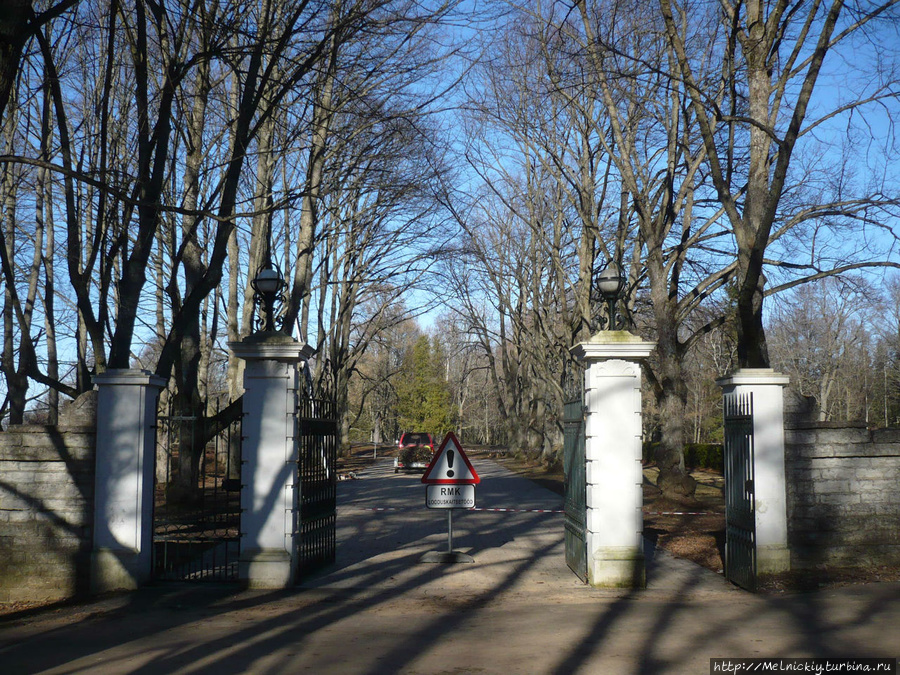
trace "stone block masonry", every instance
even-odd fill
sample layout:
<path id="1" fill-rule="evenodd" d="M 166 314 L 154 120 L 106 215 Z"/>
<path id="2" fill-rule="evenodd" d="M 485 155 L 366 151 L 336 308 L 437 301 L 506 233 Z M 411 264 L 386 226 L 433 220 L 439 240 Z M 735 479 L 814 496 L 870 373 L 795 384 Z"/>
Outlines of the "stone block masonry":
<path id="1" fill-rule="evenodd" d="M 92 391 L 72 404 L 58 426 L 32 425 L 14 426 L 0 433 L 0 602 L 61 600 L 85 593 L 89 589 L 93 510 L 95 431 Z"/>
<path id="2" fill-rule="evenodd" d="M 807 568 L 819 565 L 854 567 L 877 565 L 900 565 L 900 429 L 869 430 L 862 425 L 839 425 L 831 423 L 796 422 L 785 430 L 789 538 L 792 568 Z"/>

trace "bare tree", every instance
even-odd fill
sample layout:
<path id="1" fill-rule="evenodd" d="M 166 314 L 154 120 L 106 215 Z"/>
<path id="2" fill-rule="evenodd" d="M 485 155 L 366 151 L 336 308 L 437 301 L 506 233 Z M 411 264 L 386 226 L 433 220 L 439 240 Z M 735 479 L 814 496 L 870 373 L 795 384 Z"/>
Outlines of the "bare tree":
<path id="1" fill-rule="evenodd" d="M 435 41 L 431 30 L 449 6 L 380 1 L 234 3 L 227 0 L 196 6 L 110 0 L 109 4 L 61 2 L 49 13 L 28 16 L 29 26 L 53 22 L 58 37 L 38 33 L 22 69 L 24 96 L 46 90 L 49 151 L 36 150 L 19 143 L 7 146 L 2 165 L 8 177 L 37 166 L 47 183 L 60 180 L 61 187 L 39 213 L 55 207 L 64 222 L 65 274 L 63 283 L 46 281 L 45 312 L 57 296 L 77 307 L 79 373 L 74 387 L 36 366 L 28 316 L 42 284 L 20 287 L 7 283 L 7 334 L 25 338 L 4 353 L 25 355 L 14 370 L 72 395 L 90 386 L 90 372 L 131 366 L 135 354 L 158 355 L 154 368 L 165 377 L 175 374 L 178 411 L 202 419 L 201 439 L 219 423 L 206 417 L 207 381 L 219 326 L 218 288 L 226 269 L 235 291 L 230 293 L 227 319 L 232 340 L 249 330 L 251 311 L 241 314 L 237 286 L 245 287 L 259 263 L 262 243 L 278 233 L 277 218 L 284 215 L 286 234 L 292 206 L 311 194 L 307 184 L 289 175 L 307 170 L 302 139 L 316 137 L 318 115 L 356 117 L 347 139 L 325 138 L 323 175 L 352 177 L 344 193 L 332 195 L 330 219 L 351 212 L 358 223 L 351 233 L 368 233 L 346 248 L 346 258 L 361 269 L 350 278 L 362 284 L 382 285 L 389 276 L 376 262 L 392 244 L 403 251 L 404 239 L 378 240 L 400 203 L 412 213 L 406 222 L 424 222 L 429 210 L 408 187 L 424 174 L 396 160 L 415 156 L 410 141 L 420 137 L 423 148 L 431 135 L 419 121 L 428 113 L 419 104 L 431 104 L 419 78 L 438 67 L 442 51 L 422 49 Z M 340 313 L 352 316 L 364 293 L 351 283 Z M 4 279 L 18 282 L 22 252 L 4 261 Z M 33 236 L 31 272 L 56 269 L 41 262 L 43 245 Z M 365 166 L 349 148 L 365 148 L 386 156 Z M 12 138 L 20 119 L 30 126 L 42 119 L 30 106 L 27 115 L 10 122 Z M 406 148 L 392 140 L 406 118 Z M 340 106 L 323 98 L 332 85 L 341 93 Z M 199 456 L 192 453 L 185 480 L 191 484 Z M 255 245 L 249 258 L 238 242 L 245 237 Z M 323 315 L 328 335 L 340 316 Z M 404 103 L 388 109 L 381 103 L 391 97 Z M 331 280 L 323 286 L 322 297 L 333 297 Z M 348 346 L 346 324 L 336 344 Z M 3 251 L 13 251 L 12 240 L 3 239 Z M 310 287 L 300 296 L 309 308 Z M 338 245 L 323 256 L 333 262 Z M 378 187 L 374 177 L 381 172 L 386 180 Z M 357 256 L 367 246 L 378 253 Z M 335 60 L 337 44 L 347 53 Z M 365 134 L 382 142 L 358 141 Z M 395 115 L 394 128 L 382 122 Z M 326 195 L 315 196 L 317 209 Z M 19 2 L 26 15 L 32 6 Z M 313 237 L 317 246 L 328 238 Z M 2 233 L 15 233 L 12 223 Z"/>
<path id="2" fill-rule="evenodd" d="M 579 2 L 580 33 L 572 26 L 560 26 L 590 59 L 599 102 L 610 119 L 610 135 L 599 140 L 616 168 L 618 177 L 633 209 L 639 240 L 641 278 L 646 278 L 652 315 L 652 334 L 657 343 L 649 374 L 660 416 L 660 442 L 656 460 L 660 470 L 658 485 L 667 496 L 693 496 L 695 485 L 684 466 L 685 423 L 688 394 L 684 366 L 691 343 L 701 334 L 687 331 L 692 315 L 706 299 L 721 289 L 733 270 L 728 260 L 712 256 L 707 247 L 724 233 L 717 223 L 718 212 L 705 213 L 702 208 L 705 154 L 684 89 L 670 73 L 675 58 L 661 37 L 658 17 L 646 13 L 640 3 L 617 2 L 615 12 L 607 14 L 599 3 Z"/>
<path id="3" fill-rule="evenodd" d="M 480 184 L 466 199 L 448 193 L 464 236 L 446 272 L 453 295 L 448 307 L 458 315 L 481 349 L 499 401 L 499 410 L 510 445 L 551 460 L 561 447 L 561 431 L 557 411 L 561 409 L 571 344 L 590 335 L 592 320 L 590 293 L 596 258 L 621 260 L 631 243 L 627 219 L 612 212 L 619 199 L 609 162 L 598 137 L 608 134 L 606 112 L 591 98 L 585 98 L 588 65 L 582 57 L 567 67 L 567 75 L 580 84 L 563 92 L 551 76 L 571 54 L 548 50 L 551 30 L 525 12 L 508 14 L 502 30 L 494 34 L 481 66 L 473 72 L 468 110 L 466 159 Z M 579 95 L 579 106 L 570 102 Z"/>
<path id="4" fill-rule="evenodd" d="M 873 63 L 891 63 L 896 43 L 896 0 L 848 5 L 842 0 L 791 3 L 786 0 L 742 2 L 694 3 L 660 0 L 660 7 L 680 77 L 689 96 L 707 154 L 711 179 L 734 234 L 737 250 L 738 356 L 741 367 L 769 367 L 763 319 L 763 298 L 767 292 L 764 268 L 771 263 L 766 256 L 772 243 L 802 223 L 840 213 L 863 225 L 871 221 L 871 205 L 896 203 L 883 197 L 884 185 L 862 190 L 855 200 L 840 193 L 817 204 L 792 204 L 786 199 L 800 179 L 794 169 L 795 151 L 839 117 L 862 111 L 865 106 L 894 104 L 899 91 L 893 71 L 882 69 L 876 78 L 859 78 L 867 84 L 853 99 L 824 103 L 818 94 L 827 56 L 860 46 L 857 58 L 869 52 Z M 718 21 L 720 32 L 711 42 L 696 30 L 713 18 Z M 866 30 L 886 30 L 893 38 L 865 41 Z M 802 268 L 815 274 L 840 272 L 846 268 L 816 269 L 816 261 Z M 845 68 L 840 75 L 845 83 L 853 82 Z M 714 68 L 701 66 L 708 61 Z"/>
<path id="5" fill-rule="evenodd" d="M 815 399 L 821 421 L 846 418 L 846 401 L 841 401 L 841 393 L 847 390 L 848 381 L 859 379 L 860 374 L 855 367 L 856 355 L 865 345 L 865 329 L 861 318 L 871 311 L 863 295 L 849 284 L 837 279 L 826 279 L 819 282 L 801 287 L 789 296 L 779 298 L 774 304 L 770 327 L 774 363 L 791 378 L 791 384 L 801 395 Z"/>
<path id="6" fill-rule="evenodd" d="M 2 122 L 9 102 L 13 94 L 20 68 L 23 53 L 28 43 L 45 25 L 77 4 L 80 0 L 63 0 L 48 7 L 40 13 L 36 13 L 33 0 L 9 0 L 0 5 L 0 122 Z"/>

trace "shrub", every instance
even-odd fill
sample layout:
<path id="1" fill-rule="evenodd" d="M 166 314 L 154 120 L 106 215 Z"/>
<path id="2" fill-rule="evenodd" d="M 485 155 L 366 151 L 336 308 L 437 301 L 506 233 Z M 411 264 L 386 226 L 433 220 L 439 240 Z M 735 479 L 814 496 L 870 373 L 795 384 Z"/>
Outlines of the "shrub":
<path id="1" fill-rule="evenodd" d="M 722 472 L 724 467 L 723 456 L 723 446 L 719 444 L 692 443 L 684 445 L 685 467 L 689 469 L 706 468 Z M 645 464 L 655 462 L 656 453 L 661 443 L 656 442 L 644 442 L 642 449 L 642 457 Z"/>
<path id="2" fill-rule="evenodd" d="M 723 446 L 720 444 L 700 444 L 687 444 L 685 447 L 685 464 L 689 469 L 704 468 L 722 472 L 724 467 L 723 454 Z"/>

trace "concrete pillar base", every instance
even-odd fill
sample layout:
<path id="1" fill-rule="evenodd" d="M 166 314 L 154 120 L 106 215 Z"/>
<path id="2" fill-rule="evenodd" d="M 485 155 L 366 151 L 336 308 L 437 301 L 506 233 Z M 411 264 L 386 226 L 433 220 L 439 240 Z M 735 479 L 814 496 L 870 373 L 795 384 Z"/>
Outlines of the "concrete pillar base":
<path id="1" fill-rule="evenodd" d="M 638 549 L 626 547 L 602 547 L 595 550 L 588 562 L 588 581 L 590 585 L 599 588 L 644 588 L 646 584 L 645 562 L 643 552 Z"/>
<path id="2" fill-rule="evenodd" d="M 262 589 L 277 589 L 291 587 L 294 582 L 293 566 L 291 556 L 288 552 L 282 549 L 270 549 L 242 553 L 239 562 L 239 578 L 246 583 L 249 588 Z"/>
<path id="3" fill-rule="evenodd" d="M 300 540 L 298 506 L 299 502 L 297 397 L 302 388 L 300 373 L 311 353 L 312 349 L 281 332 L 256 333 L 240 342 L 228 343 L 235 355 L 245 361 L 242 436 L 241 499 L 241 553 L 239 561 L 239 579 L 250 588 L 270 589 L 290 587 L 295 581 Z"/>
<path id="4" fill-rule="evenodd" d="M 134 589 L 150 579 L 152 561 L 155 432 L 157 396 L 166 383 L 164 379 L 144 370 L 113 369 L 94 377 L 97 388 L 97 419 L 94 500 L 94 525 L 92 555 L 92 587 L 98 592 Z"/>
<path id="5" fill-rule="evenodd" d="M 754 509 L 757 561 L 757 574 L 770 574 L 790 570 L 790 556 L 787 531 L 787 500 L 786 493 L 783 390 L 790 381 L 787 377 L 770 369 L 741 369 L 728 377 L 717 380 L 725 395 L 752 396 L 753 406 Z"/>
<path id="6" fill-rule="evenodd" d="M 99 549 L 91 552 L 91 593 L 96 594 L 122 590 L 135 590 L 148 581 L 150 577 L 149 555 L 145 553 L 108 549 Z"/>
<path id="7" fill-rule="evenodd" d="M 791 561 L 790 550 L 787 546 L 777 545 L 762 545 L 757 547 L 757 575 L 772 574 L 789 571 L 791 568 Z"/>
<path id="8" fill-rule="evenodd" d="M 592 586 L 610 588 L 641 588 L 645 586 L 645 568 L 642 547 L 642 480 L 641 361 L 647 358 L 656 346 L 624 331 L 602 331 L 572 349 L 572 355 L 587 364 L 585 375 L 585 445 L 587 578 Z"/>

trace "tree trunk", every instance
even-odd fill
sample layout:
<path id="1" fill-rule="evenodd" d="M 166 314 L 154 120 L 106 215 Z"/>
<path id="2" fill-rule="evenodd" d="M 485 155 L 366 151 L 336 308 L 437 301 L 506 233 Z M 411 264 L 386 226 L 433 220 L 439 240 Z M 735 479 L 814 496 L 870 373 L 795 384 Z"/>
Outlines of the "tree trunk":
<path id="1" fill-rule="evenodd" d="M 332 98 L 337 57 L 337 39 L 332 36 L 331 53 L 318 89 L 319 94 L 314 104 L 311 139 L 304 193 L 301 204 L 300 231 L 297 242 L 297 261 L 287 309 L 284 320 L 284 332 L 293 333 L 294 324 L 299 320 L 299 333 L 302 340 L 307 333 L 310 293 L 313 269 L 312 265 L 316 231 L 318 224 L 318 210 L 326 157 L 326 150 L 333 113 L 332 108 Z"/>
<path id="2" fill-rule="evenodd" d="M 177 284 L 173 279 L 169 285 L 173 307 L 183 322 L 184 328 L 179 355 L 174 364 L 176 390 L 174 398 L 174 409 L 178 416 L 192 420 L 192 424 L 178 424 L 179 463 L 175 479 L 176 486 L 169 497 L 191 501 L 198 497 L 200 469 L 205 445 L 205 435 L 202 431 L 206 416 L 206 401 L 201 388 L 202 343 L 200 305 L 195 313 L 188 315 L 181 303 Z M 183 178 L 185 207 L 192 212 L 198 208 L 200 190 L 200 169 L 203 158 L 205 116 L 210 84 L 208 62 L 204 61 L 199 64 L 196 89 L 187 131 L 187 154 Z M 184 278 L 184 297 L 193 294 L 207 270 L 202 259 L 202 248 L 199 240 L 200 218 L 186 214 L 181 221 L 183 243 L 182 266 Z"/>
<path id="3" fill-rule="evenodd" d="M 669 297 L 668 281 L 663 262 L 663 250 L 661 244 L 652 245 L 648 242 L 647 270 L 650 281 L 650 291 L 657 332 L 658 387 L 656 396 L 659 407 L 661 432 L 660 444 L 655 457 L 659 471 L 657 486 L 667 498 L 693 498 L 696 488 L 696 482 L 686 471 L 684 460 L 685 431 L 684 427 L 687 408 L 687 390 L 683 370 L 683 347 L 678 338 L 678 324 L 675 317 L 677 298 Z"/>
<path id="4" fill-rule="evenodd" d="M 23 49 L 30 33 L 29 24 L 34 14 L 31 0 L 4 0 L 0 9 L 0 124 L 4 119 L 4 114 L 14 91 Z"/>
<path id="5" fill-rule="evenodd" d="M 55 305 L 55 270 L 54 266 L 55 244 L 55 230 L 52 226 L 47 229 L 44 262 L 44 305 L 46 340 L 47 364 L 47 375 L 49 379 L 55 381 L 59 381 L 59 367 L 57 343 Z M 52 386 L 48 393 L 49 416 L 47 422 L 51 425 L 58 425 L 59 413 L 59 391 Z M 46 186 L 47 222 L 54 223 L 50 186 Z"/>
<path id="6" fill-rule="evenodd" d="M 29 301 L 36 283 L 36 272 L 33 268 L 28 280 L 28 295 L 23 308 L 15 286 L 14 264 L 17 238 L 18 180 L 13 166 L 5 165 L 0 190 L 2 196 L 2 223 L 6 230 L 4 239 L 6 250 L 4 256 L 10 267 L 4 275 L 5 285 L 4 316 L 4 338 L 2 368 L 6 379 L 9 423 L 15 425 L 24 423 L 29 384 L 28 375 L 30 367 L 30 322 L 31 310 Z M 13 125 L 9 122 L 4 129 L 9 133 L 8 142 L 11 146 Z M 15 344 L 15 328 L 19 331 L 18 351 Z M 34 251 L 38 258 L 41 254 L 39 245 Z M 18 319 L 18 327 L 13 323 Z"/>

